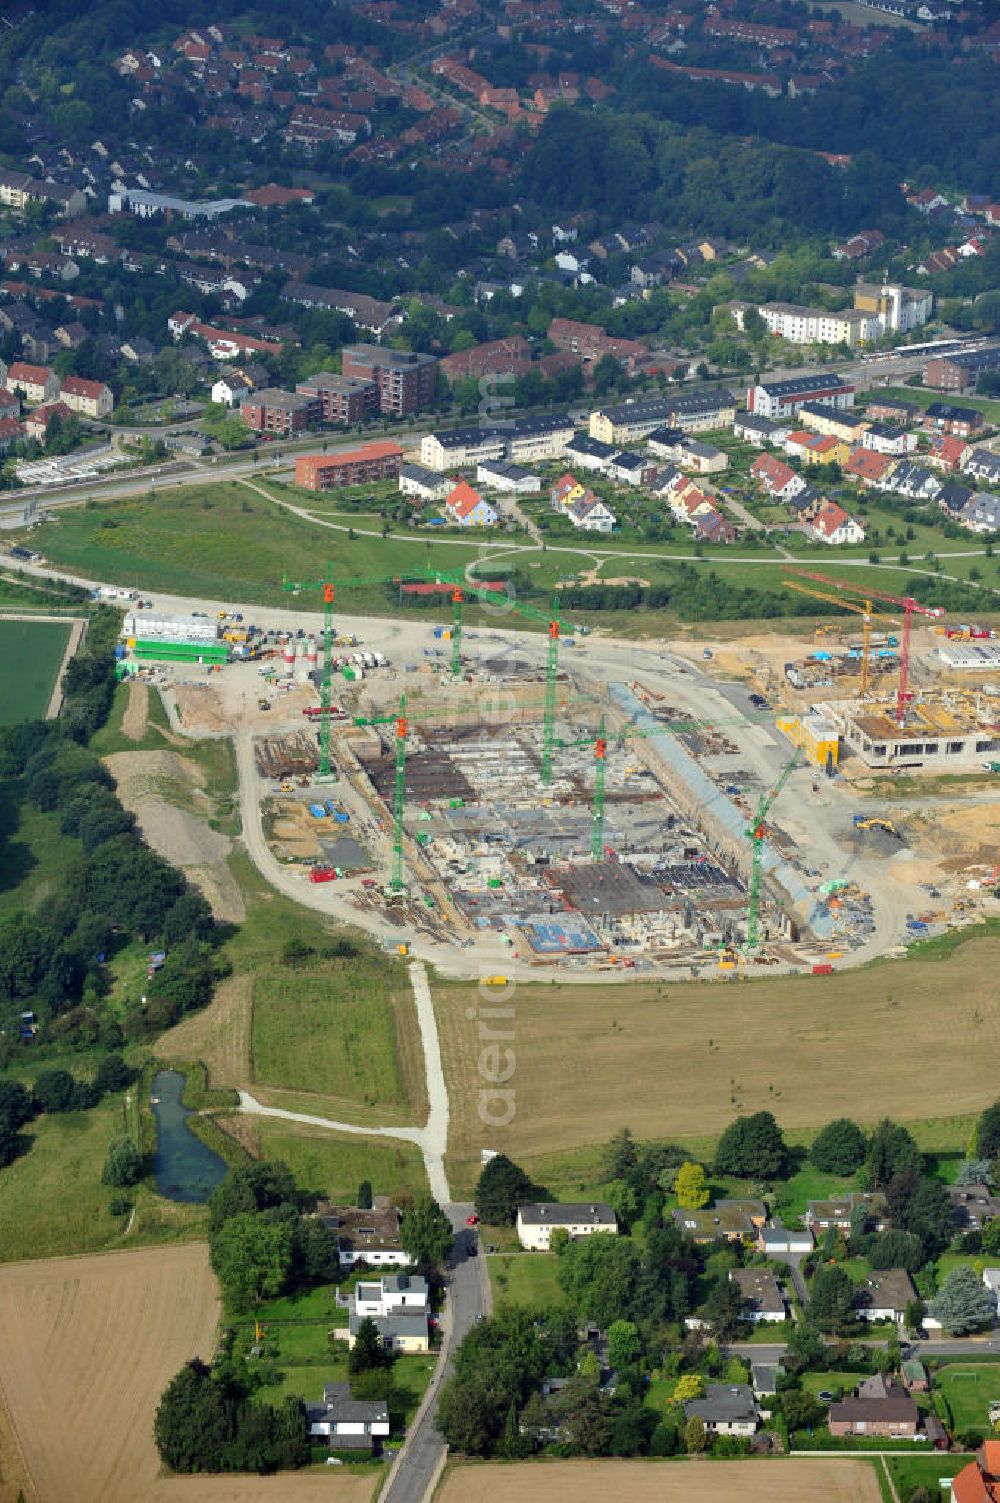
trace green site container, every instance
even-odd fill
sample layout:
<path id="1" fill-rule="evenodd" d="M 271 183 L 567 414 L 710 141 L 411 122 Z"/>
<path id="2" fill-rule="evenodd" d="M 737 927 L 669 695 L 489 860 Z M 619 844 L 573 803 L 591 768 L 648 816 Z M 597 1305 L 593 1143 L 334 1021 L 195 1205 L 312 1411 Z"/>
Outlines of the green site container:
<path id="1" fill-rule="evenodd" d="M 449 800 L 449 808 L 460 808 L 464 806 L 464 800 L 461 798 L 453 798 Z"/>
<path id="2" fill-rule="evenodd" d="M 342 674 L 344 679 L 349 682 L 354 682 L 356 679 L 356 675 L 355 671 L 352 667 L 345 665 L 342 670 Z"/>
<path id="3" fill-rule="evenodd" d="M 488 886 L 493 889 L 501 888 L 503 884 L 501 878 L 492 878 L 488 880 Z"/>

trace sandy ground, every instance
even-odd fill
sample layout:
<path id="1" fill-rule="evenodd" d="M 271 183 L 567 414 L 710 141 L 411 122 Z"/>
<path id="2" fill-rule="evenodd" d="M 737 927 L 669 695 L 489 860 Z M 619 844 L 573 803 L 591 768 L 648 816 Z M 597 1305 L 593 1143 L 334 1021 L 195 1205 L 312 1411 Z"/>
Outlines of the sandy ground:
<path id="1" fill-rule="evenodd" d="M 206 865 L 185 865 L 185 874 L 192 883 L 198 887 L 209 902 L 216 920 L 224 922 L 241 923 L 246 915 L 245 901 L 238 883 L 224 861 Z"/>
<path id="2" fill-rule="evenodd" d="M 158 1046 L 163 1058 L 180 1061 L 203 1061 L 208 1071 L 211 1088 L 248 1086 L 251 1082 L 250 1031 L 251 1023 L 252 975 L 229 977 L 217 987 L 212 1001 L 208 1007 L 190 1016 L 162 1035 Z"/>
<path id="3" fill-rule="evenodd" d="M 122 732 L 124 736 L 133 741 L 137 742 L 143 739 L 148 728 L 149 688 L 147 684 L 137 679 L 131 679 L 128 688 L 129 692 L 128 703 L 122 719 Z"/>
<path id="4" fill-rule="evenodd" d="M 881 1494 L 874 1471 L 866 1462 L 817 1458 L 730 1462 L 688 1461 L 654 1463 L 622 1461 L 573 1461 L 520 1465 L 457 1466 L 449 1470 L 434 1503 L 573 1503 L 605 1503 L 609 1499 L 621 1499 L 625 1503 L 722 1503 L 726 1499 L 739 1499 L 741 1503 L 800 1503 L 809 1497 L 827 1503 L 880 1503 Z"/>
<path id="5" fill-rule="evenodd" d="M 274 800 L 271 806 L 274 812 L 272 845 L 277 856 L 310 860 L 320 855 L 317 823 L 310 814 L 306 804 L 292 799 Z"/>
<path id="6" fill-rule="evenodd" d="M 0 1386 L 33 1480 L 34 1503 L 135 1503 L 155 1496 L 160 1464 L 152 1436 L 153 1417 L 162 1390 L 177 1370 L 194 1355 L 210 1357 L 220 1308 L 205 1244 L 188 1245 L 5 1265 L 0 1270 Z"/>
<path id="7" fill-rule="evenodd" d="M 191 684 L 182 684 L 173 689 L 179 716 L 186 731 L 196 735 L 229 730 L 228 718 L 224 715 L 218 695 L 213 685 Z"/>

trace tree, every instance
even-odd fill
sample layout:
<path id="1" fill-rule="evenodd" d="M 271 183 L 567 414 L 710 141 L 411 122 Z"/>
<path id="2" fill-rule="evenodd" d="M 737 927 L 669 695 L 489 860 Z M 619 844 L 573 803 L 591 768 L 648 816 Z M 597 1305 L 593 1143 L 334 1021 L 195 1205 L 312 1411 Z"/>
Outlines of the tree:
<path id="1" fill-rule="evenodd" d="M 847 1273 L 840 1266 L 823 1267 L 815 1276 L 810 1294 L 809 1317 L 821 1330 L 838 1334 L 842 1333 L 853 1321 L 854 1287 Z"/>
<path id="2" fill-rule="evenodd" d="M 371 1181 L 365 1180 L 359 1185 L 356 1203 L 358 1208 L 362 1210 L 370 1210 L 373 1206 L 373 1195 Z"/>
<path id="3" fill-rule="evenodd" d="M 826 1408 L 811 1394 L 790 1388 L 781 1394 L 781 1407 L 790 1431 L 810 1429 L 823 1423 L 826 1416 Z"/>
<path id="4" fill-rule="evenodd" d="M 118 1188 L 134 1185 L 142 1178 L 143 1167 L 142 1158 L 132 1140 L 127 1136 L 113 1142 L 109 1147 L 102 1173 L 102 1184 Z"/>
<path id="5" fill-rule="evenodd" d="M 989 1186 L 993 1185 L 994 1168 L 991 1160 L 982 1158 L 964 1159 L 958 1167 L 955 1179 L 955 1184 L 961 1186 L 976 1184 L 985 1184 Z"/>
<path id="6" fill-rule="evenodd" d="M 135 1073 L 126 1063 L 121 1054 L 111 1052 L 100 1061 L 94 1079 L 94 1084 L 101 1095 L 117 1093 L 127 1088 L 135 1078 Z"/>
<path id="7" fill-rule="evenodd" d="M 982 1250 L 993 1256 L 1000 1255 L 1000 1216 L 987 1220 L 983 1225 L 981 1239 Z"/>
<path id="8" fill-rule="evenodd" d="M 351 1375 L 359 1374 L 393 1365 L 393 1356 L 383 1341 L 374 1320 L 366 1316 L 359 1324 L 355 1339 L 348 1355 L 348 1370 Z"/>
<path id="9" fill-rule="evenodd" d="M 628 1179 L 636 1168 L 638 1163 L 638 1149 L 629 1128 L 623 1128 L 604 1148 L 602 1158 L 602 1176 L 605 1180 Z"/>
<path id="10" fill-rule="evenodd" d="M 233 1406 L 221 1385 L 214 1381 L 207 1366 L 195 1358 L 177 1373 L 163 1393 L 154 1421 L 154 1436 L 162 1461 L 175 1472 L 186 1473 L 223 1471 L 226 1467 L 226 1450 L 234 1429 Z"/>
<path id="11" fill-rule="evenodd" d="M 615 1214 L 622 1229 L 628 1232 L 640 1209 L 640 1200 L 638 1191 L 634 1185 L 625 1179 L 616 1179 L 608 1183 L 606 1193 L 606 1201 Z"/>
<path id="12" fill-rule="evenodd" d="M 679 1437 L 677 1426 L 670 1421 L 662 1418 L 658 1423 L 650 1439 L 649 1448 L 649 1454 L 658 1457 L 663 1457 L 675 1455 L 679 1447 Z"/>
<path id="13" fill-rule="evenodd" d="M 704 1314 L 715 1337 L 721 1341 L 733 1339 L 744 1319 L 743 1302 L 739 1287 L 726 1275 L 717 1279 L 710 1290 L 704 1306 Z"/>
<path id="14" fill-rule="evenodd" d="M 549 1192 L 534 1184 L 526 1173 L 505 1155 L 497 1154 L 484 1168 L 478 1180 L 475 1192 L 475 1209 L 481 1220 L 490 1225 L 513 1225 L 516 1219 L 518 1206 L 523 1203 L 552 1200 Z"/>
<path id="15" fill-rule="evenodd" d="M 815 1166 L 824 1172 L 847 1176 L 854 1172 L 864 1160 L 867 1144 L 861 1129 L 849 1118 L 838 1118 L 826 1125 L 817 1136 L 809 1151 L 809 1156 Z"/>
<path id="16" fill-rule="evenodd" d="M 959 1267 L 950 1274 L 935 1297 L 928 1303 L 928 1311 L 949 1334 L 959 1336 L 992 1324 L 996 1314 L 996 1299 L 970 1267 Z"/>
<path id="17" fill-rule="evenodd" d="M 690 1454 L 700 1454 L 705 1450 L 707 1443 L 707 1437 L 704 1422 L 699 1416 L 694 1415 L 686 1421 L 684 1435 L 686 1451 Z"/>
<path id="18" fill-rule="evenodd" d="M 915 1140 L 905 1128 L 886 1119 L 882 1119 L 875 1129 L 869 1142 L 865 1164 L 866 1178 L 870 1189 L 884 1189 L 894 1176 L 911 1169 L 920 1172 L 923 1167 L 923 1159 Z"/>
<path id="19" fill-rule="evenodd" d="M 686 1162 L 677 1170 L 674 1187 L 679 1207 L 686 1209 L 700 1209 L 709 1203 L 710 1194 L 704 1169 L 701 1165 L 693 1162 Z"/>
<path id="20" fill-rule="evenodd" d="M 210 1238 L 210 1258 L 213 1268 L 227 1292 L 241 1302 L 256 1302 L 275 1297 L 283 1291 L 292 1265 L 293 1245 L 293 1229 L 289 1220 L 278 1220 L 250 1212 L 243 1212 L 229 1218 Z"/>
<path id="21" fill-rule="evenodd" d="M 454 1240 L 454 1234 L 450 1221 L 438 1204 L 430 1195 L 423 1195 L 416 1200 L 403 1216 L 400 1235 L 403 1247 L 414 1263 L 428 1270 L 436 1269 L 445 1262 Z"/>
<path id="22" fill-rule="evenodd" d="M 273 1208 L 285 1204 L 298 1205 L 298 1193 L 290 1170 L 283 1162 L 250 1162 L 230 1170 L 211 1196 L 209 1203 L 212 1229 L 218 1228 L 229 1218 L 241 1213 Z"/>
<path id="23" fill-rule="evenodd" d="M 765 1110 L 747 1117 L 737 1118 L 724 1132 L 717 1147 L 714 1166 L 717 1172 L 747 1177 L 759 1180 L 767 1180 L 779 1177 L 787 1165 L 787 1152 L 782 1135 L 773 1115 Z"/>
<path id="24" fill-rule="evenodd" d="M 792 1329 L 786 1347 L 786 1355 L 795 1365 L 796 1371 L 806 1371 L 820 1368 L 826 1362 L 826 1346 L 818 1332 L 807 1323 L 799 1322 Z"/>
<path id="25" fill-rule="evenodd" d="M 704 1392 L 704 1382 L 699 1373 L 689 1373 L 683 1375 L 678 1379 L 674 1389 L 673 1400 L 677 1403 L 684 1403 L 701 1397 Z"/>
<path id="26" fill-rule="evenodd" d="M 602 1232 L 589 1237 L 571 1241 L 559 1261 L 557 1277 L 579 1314 L 606 1329 L 614 1320 L 631 1318 L 635 1312 L 642 1262 L 640 1253 L 631 1240 Z"/>
<path id="27" fill-rule="evenodd" d="M 73 1109 L 76 1083 L 71 1073 L 60 1069 L 51 1069 L 40 1072 L 36 1078 L 33 1087 L 34 1095 L 40 1109 L 47 1114 L 56 1114 L 68 1111 Z"/>
<path id="28" fill-rule="evenodd" d="M 1000 1156 L 1000 1099 L 984 1110 L 979 1117 L 976 1132 L 976 1145 L 978 1155 L 984 1159 L 992 1159 Z"/>
<path id="29" fill-rule="evenodd" d="M 642 1344 L 637 1327 L 632 1321 L 618 1320 L 611 1323 L 607 1331 L 608 1359 L 613 1369 L 620 1370 L 637 1362 L 642 1350 Z"/>
<path id="30" fill-rule="evenodd" d="M 924 1247 L 919 1237 L 910 1232 L 894 1228 L 878 1234 L 873 1240 L 868 1255 L 869 1263 L 873 1270 L 885 1270 L 898 1267 L 912 1273 L 921 1267 L 925 1260 Z"/>

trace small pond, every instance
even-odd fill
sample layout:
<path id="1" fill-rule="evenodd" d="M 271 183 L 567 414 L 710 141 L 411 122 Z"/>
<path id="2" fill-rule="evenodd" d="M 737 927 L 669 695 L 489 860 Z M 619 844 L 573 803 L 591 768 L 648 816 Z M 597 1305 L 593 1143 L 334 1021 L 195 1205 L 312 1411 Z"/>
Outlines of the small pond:
<path id="1" fill-rule="evenodd" d="M 152 1106 L 157 1128 L 157 1143 L 154 1161 L 155 1183 L 160 1194 L 174 1201 L 192 1203 L 204 1203 L 227 1173 L 226 1163 L 193 1134 L 186 1120 L 193 1113 L 181 1104 L 186 1077 L 178 1071 L 166 1070 L 155 1075 L 152 1086 Z"/>

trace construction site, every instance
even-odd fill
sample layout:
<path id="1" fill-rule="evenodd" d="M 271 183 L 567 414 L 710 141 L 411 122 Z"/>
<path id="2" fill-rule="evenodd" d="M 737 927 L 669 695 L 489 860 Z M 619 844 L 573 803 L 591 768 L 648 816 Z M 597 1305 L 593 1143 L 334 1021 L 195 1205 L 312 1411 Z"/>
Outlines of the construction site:
<path id="1" fill-rule="evenodd" d="M 768 965 L 828 970 L 837 959 L 861 958 L 967 919 L 993 899 L 992 843 L 953 839 L 937 861 L 929 828 L 878 784 L 878 774 L 940 767 L 983 774 L 1000 749 L 1000 701 L 980 675 L 969 688 L 939 649 L 971 629 L 938 625 L 942 613 L 910 599 L 877 598 L 822 575 L 797 575 L 793 587 L 844 608 L 839 624 L 802 625 L 797 636 L 696 648 L 692 643 L 624 645 L 565 618 L 556 595 L 548 612 L 517 601 L 502 630 L 466 629 L 464 613 L 498 586 L 444 578 L 435 583 L 441 619 L 340 618 L 340 593 L 360 581 L 338 581 L 328 572 L 321 580 L 285 585 L 291 595 L 319 593 L 324 625 L 250 629 L 253 650 L 224 667 L 173 665 L 175 700 L 188 723 L 247 738 L 261 832 L 271 861 L 318 892 L 309 901 L 362 924 L 395 950 L 468 951 L 501 975 L 525 966 L 562 971 L 655 971 L 681 975 Z"/>

